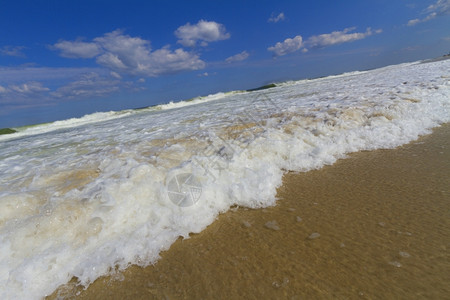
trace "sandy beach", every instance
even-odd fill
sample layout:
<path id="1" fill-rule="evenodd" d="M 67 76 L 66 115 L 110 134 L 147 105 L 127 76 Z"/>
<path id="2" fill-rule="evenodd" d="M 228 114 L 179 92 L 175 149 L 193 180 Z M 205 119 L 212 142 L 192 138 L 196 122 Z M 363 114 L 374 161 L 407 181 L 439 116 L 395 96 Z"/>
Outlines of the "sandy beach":
<path id="1" fill-rule="evenodd" d="M 58 290 L 49 298 L 104 299 L 309 299 L 325 298 L 344 299 L 443 299 L 450 295 L 450 219 L 448 213 L 450 209 L 450 125 L 446 124 L 416 141 L 393 150 L 379 150 L 354 153 L 330 166 L 304 173 L 289 173 L 284 176 L 282 185 L 278 190 L 278 201 L 275 207 L 258 210 L 237 207 L 222 215 L 204 231 L 187 239 L 180 239 L 161 255 L 161 259 L 154 265 L 144 268 L 132 266 L 124 272 L 97 280 L 85 290 L 75 286 L 75 280 Z"/>

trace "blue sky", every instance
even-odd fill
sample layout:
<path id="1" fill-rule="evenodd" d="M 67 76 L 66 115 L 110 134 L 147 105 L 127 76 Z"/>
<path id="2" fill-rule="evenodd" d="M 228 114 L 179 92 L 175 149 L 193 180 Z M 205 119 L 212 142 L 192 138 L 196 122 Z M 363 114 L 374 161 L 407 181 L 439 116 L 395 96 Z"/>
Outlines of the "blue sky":
<path id="1" fill-rule="evenodd" d="M 88 113 L 141 107 L 225 91 L 253 88 L 267 83 L 293 79 L 311 78 L 355 70 L 362 70 L 444 55 L 450 52 L 450 0 L 426 0 L 264 1 L 176 1 L 52 0 L 42 1 L 2 0 L 0 12 L 0 127 L 13 127 L 83 116 Z"/>

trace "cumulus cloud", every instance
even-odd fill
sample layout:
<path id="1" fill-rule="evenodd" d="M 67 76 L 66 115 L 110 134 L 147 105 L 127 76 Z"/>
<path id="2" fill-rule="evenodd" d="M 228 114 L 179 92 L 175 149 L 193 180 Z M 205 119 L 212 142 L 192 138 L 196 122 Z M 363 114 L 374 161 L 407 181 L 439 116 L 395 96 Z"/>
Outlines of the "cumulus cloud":
<path id="1" fill-rule="evenodd" d="M 314 36 L 310 37 L 305 43 L 309 48 L 319 48 L 343 43 L 350 42 L 358 40 L 363 39 L 375 33 L 381 33 L 381 30 L 372 31 L 371 28 L 367 28 L 366 32 L 362 33 L 360 32 L 348 33 L 356 29 L 353 27 L 351 28 L 347 28 L 342 31 L 335 31 L 331 33 Z"/>
<path id="2" fill-rule="evenodd" d="M 419 23 L 426 22 L 431 20 L 437 17 L 446 15 L 450 15 L 450 0 L 438 0 L 435 4 L 429 5 L 422 13 L 427 15 L 424 18 L 420 19 L 419 18 L 413 19 L 408 21 L 407 25 L 409 26 L 413 26 Z"/>
<path id="3" fill-rule="evenodd" d="M 156 76 L 188 70 L 197 70 L 205 67 L 205 63 L 200 59 L 198 55 L 192 52 L 188 52 L 182 49 L 171 50 L 167 47 L 152 51 L 150 41 L 137 37 L 133 37 L 126 35 L 120 30 L 115 30 L 100 37 L 94 38 L 92 42 L 79 42 L 61 41 L 54 45 L 54 48 L 61 51 L 61 55 L 65 57 L 78 58 L 91 58 L 95 57 L 98 64 L 109 69 L 118 74 L 123 73 L 138 76 Z M 73 49 L 69 49 L 71 45 L 75 45 Z"/>
<path id="4" fill-rule="evenodd" d="M 176 37 L 180 40 L 177 42 L 186 47 L 194 47 L 199 41 L 201 46 L 206 46 L 210 42 L 216 41 L 223 40 L 230 38 L 230 34 L 226 30 L 225 26 L 221 24 L 211 21 L 200 20 L 197 24 L 191 25 L 189 22 L 185 25 L 179 27 L 175 32 Z"/>
<path id="5" fill-rule="evenodd" d="M 90 42 L 76 41 L 66 41 L 62 40 L 55 44 L 54 44 L 52 48 L 60 51 L 60 55 L 67 58 L 92 58 L 96 56 L 100 53 L 100 48 L 98 44 Z"/>
<path id="6" fill-rule="evenodd" d="M 149 59 L 149 68 L 150 74 L 154 73 L 154 75 L 175 73 L 179 71 L 186 70 L 194 70 L 203 69 L 207 65 L 203 61 L 199 59 L 198 55 L 190 52 L 187 52 L 182 49 L 176 49 L 175 51 L 171 51 L 168 46 L 153 52 Z"/>
<path id="7" fill-rule="evenodd" d="M 269 47 L 267 50 L 273 52 L 274 56 L 281 56 L 297 51 L 301 49 L 303 52 L 307 52 L 310 49 L 321 48 L 334 45 L 358 40 L 363 39 L 374 34 L 378 34 L 383 31 L 380 29 L 374 31 L 370 28 L 367 28 L 366 32 L 359 32 L 349 33 L 356 29 L 353 27 L 351 28 L 347 28 L 341 31 L 335 31 L 331 33 L 324 34 L 312 36 L 305 41 L 304 42 L 300 34 L 293 38 L 289 38 L 282 42 L 278 42 L 275 46 Z"/>
<path id="8" fill-rule="evenodd" d="M 298 35 L 296 37 L 292 38 L 288 38 L 281 42 L 276 43 L 275 46 L 269 47 L 268 50 L 269 51 L 273 52 L 274 56 L 281 56 L 294 52 L 298 50 L 302 47 L 303 43 L 303 41 L 302 36 Z"/>
<path id="9" fill-rule="evenodd" d="M 0 55 L 8 56 L 21 57 L 25 57 L 25 54 L 21 51 L 26 48 L 22 46 L 11 46 L 7 45 L 0 48 Z"/>
<path id="10" fill-rule="evenodd" d="M 6 88 L 5 88 L 2 86 L 0 86 L 0 93 L 6 93 Z"/>
<path id="11" fill-rule="evenodd" d="M 278 23 L 277 22 L 285 20 L 285 16 L 283 12 L 279 13 L 276 17 L 274 13 L 273 12 L 271 16 L 268 20 L 268 22 L 274 23 Z"/>
<path id="12" fill-rule="evenodd" d="M 228 57 L 225 61 L 228 63 L 236 62 L 245 60 L 246 59 L 249 57 L 249 53 L 246 51 L 242 51 L 242 52 L 232 56 Z"/>
<path id="13" fill-rule="evenodd" d="M 133 37 L 123 34 L 121 30 L 118 30 L 108 33 L 101 37 L 95 38 L 94 40 L 104 51 L 96 59 L 97 63 L 115 71 L 133 74 L 148 68 L 148 61 L 151 53 L 150 42 L 137 37 Z"/>

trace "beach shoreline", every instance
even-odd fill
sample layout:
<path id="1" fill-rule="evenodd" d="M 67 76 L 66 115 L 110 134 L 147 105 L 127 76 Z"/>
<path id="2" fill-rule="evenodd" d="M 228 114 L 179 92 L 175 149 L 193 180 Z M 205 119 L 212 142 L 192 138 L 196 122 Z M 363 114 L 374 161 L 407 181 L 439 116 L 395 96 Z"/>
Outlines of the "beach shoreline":
<path id="1" fill-rule="evenodd" d="M 290 172 L 283 177 L 283 184 L 278 190 L 276 206 L 257 210 L 236 207 L 218 217 L 216 221 L 199 234 L 191 234 L 190 239 L 178 239 L 168 251 L 164 251 L 156 264 L 145 268 L 133 266 L 115 275 L 98 279 L 85 290 L 75 285 L 76 281 L 60 288 L 48 298 L 53 299 L 60 297 L 82 299 L 132 298 L 137 299 L 190 299 L 207 298 L 232 299 L 275 298 L 296 299 L 313 298 L 362 299 L 393 298 L 411 299 L 418 298 L 443 298 L 450 293 L 450 256 L 449 252 L 450 220 L 447 213 L 450 207 L 449 179 L 444 175 L 450 173 L 450 124 L 444 124 L 431 134 L 396 149 L 365 151 L 354 153 L 330 166 L 303 173 Z"/>

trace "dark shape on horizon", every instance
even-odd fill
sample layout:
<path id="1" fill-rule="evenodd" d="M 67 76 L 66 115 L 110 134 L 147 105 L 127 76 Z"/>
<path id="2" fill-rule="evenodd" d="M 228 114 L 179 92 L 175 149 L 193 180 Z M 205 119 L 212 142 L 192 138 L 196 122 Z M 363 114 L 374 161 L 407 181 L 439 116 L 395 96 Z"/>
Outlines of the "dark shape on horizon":
<path id="1" fill-rule="evenodd" d="M 0 131 L 0 135 L 5 134 L 11 134 L 16 132 L 15 130 L 8 128 L 1 128 Z"/>
<path id="2" fill-rule="evenodd" d="M 257 88 L 245 90 L 248 92 L 262 90 L 271 88 L 276 87 L 276 84 L 272 83 L 270 84 L 268 84 Z"/>

